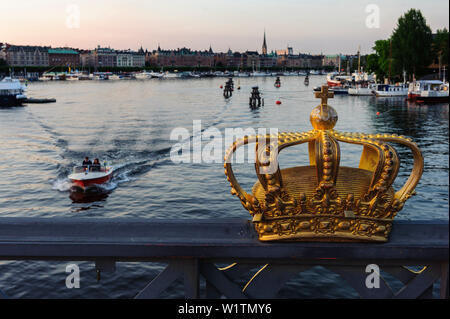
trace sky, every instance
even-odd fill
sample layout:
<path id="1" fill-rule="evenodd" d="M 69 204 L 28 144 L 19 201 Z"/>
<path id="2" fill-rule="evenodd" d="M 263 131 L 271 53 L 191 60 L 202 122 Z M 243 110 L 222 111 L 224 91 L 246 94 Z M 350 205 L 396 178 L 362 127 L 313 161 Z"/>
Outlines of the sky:
<path id="1" fill-rule="evenodd" d="M 54 47 L 63 46 L 91 49 L 97 46 L 136 50 L 141 47 L 150 50 L 156 49 L 159 43 L 162 49 L 172 49 L 187 47 L 197 50 L 209 49 L 210 44 L 214 52 L 225 52 L 230 48 L 234 51 L 256 50 L 261 52 L 264 30 L 266 31 L 268 51 L 277 50 L 293 47 L 295 53 L 328 54 L 355 54 L 360 46 L 361 53 L 371 53 L 375 40 L 389 38 L 396 25 L 398 18 L 411 8 L 420 9 L 432 31 L 449 27 L 449 0 L 443 0 L 284 0 L 121 0 L 0 0 L 0 41 L 20 45 L 46 45 Z"/>

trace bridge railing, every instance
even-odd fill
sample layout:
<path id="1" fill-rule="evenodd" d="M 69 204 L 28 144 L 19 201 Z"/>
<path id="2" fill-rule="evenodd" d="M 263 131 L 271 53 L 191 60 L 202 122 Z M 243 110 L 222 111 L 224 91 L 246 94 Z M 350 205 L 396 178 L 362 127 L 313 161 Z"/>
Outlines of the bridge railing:
<path id="1" fill-rule="evenodd" d="M 364 243 L 282 242 L 264 243 L 259 241 L 250 221 L 242 219 L 196 220 L 179 219 L 175 220 L 117 218 L 113 219 L 73 218 L 0 218 L 0 260 L 89 261 L 94 261 L 97 271 L 115 271 L 116 262 L 166 262 L 168 266 L 141 291 L 136 293 L 136 298 L 156 298 L 176 280 L 183 277 L 185 298 L 219 298 L 223 296 L 230 298 L 276 298 L 279 291 L 290 279 L 314 266 L 320 265 L 338 274 L 363 298 L 432 298 L 434 285 L 440 283 L 440 298 L 448 298 L 449 221 L 395 221 L 389 243 Z M 379 270 L 389 273 L 404 285 L 396 292 L 383 280 L 377 280 L 378 286 L 370 284 L 369 276 L 379 275 Z M 202 281 L 206 283 L 206 288 L 201 294 L 200 285 Z M 249 272 L 256 267 L 260 269 L 255 273 Z M 247 275 L 244 286 L 240 280 Z M 220 264 L 229 264 L 229 267 L 219 267 Z M 421 266 L 413 271 L 410 266 Z"/>

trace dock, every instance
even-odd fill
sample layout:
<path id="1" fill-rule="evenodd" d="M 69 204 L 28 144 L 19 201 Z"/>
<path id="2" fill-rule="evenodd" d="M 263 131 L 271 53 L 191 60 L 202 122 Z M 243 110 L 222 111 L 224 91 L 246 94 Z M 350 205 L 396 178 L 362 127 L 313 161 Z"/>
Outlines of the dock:
<path id="1" fill-rule="evenodd" d="M 52 103 L 56 102 L 56 99 L 52 98 L 26 98 L 23 103 L 33 104 L 37 104 Z"/>

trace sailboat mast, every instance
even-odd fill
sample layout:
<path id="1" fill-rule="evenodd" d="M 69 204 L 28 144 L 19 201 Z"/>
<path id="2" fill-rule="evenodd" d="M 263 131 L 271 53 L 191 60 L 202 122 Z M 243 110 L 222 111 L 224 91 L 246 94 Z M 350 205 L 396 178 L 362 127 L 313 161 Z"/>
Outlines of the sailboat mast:
<path id="1" fill-rule="evenodd" d="M 338 63 L 338 69 L 339 67 L 338 72 L 340 75 L 341 71 L 341 55 L 339 52 Z"/>
<path id="2" fill-rule="evenodd" d="M 358 75 L 361 71 L 360 70 L 360 45 L 358 48 Z"/>
<path id="3" fill-rule="evenodd" d="M 391 72 L 392 60 L 392 41 L 390 38 L 390 42 L 389 57 L 389 72 L 388 79 L 390 85 Z"/>

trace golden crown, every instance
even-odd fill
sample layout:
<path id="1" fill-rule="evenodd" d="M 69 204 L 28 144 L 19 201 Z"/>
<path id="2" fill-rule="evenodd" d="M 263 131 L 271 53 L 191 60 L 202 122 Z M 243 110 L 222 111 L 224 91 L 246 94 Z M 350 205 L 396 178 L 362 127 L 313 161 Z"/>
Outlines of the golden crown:
<path id="1" fill-rule="evenodd" d="M 316 97 L 321 99 L 321 104 L 311 111 L 310 120 L 314 129 L 307 132 L 289 132 L 276 135 L 265 135 L 247 136 L 234 142 L 225 155 L 225 173 L 232 189 L 231 193 L 238 196 L 242 204 L 252 215 L 255 228 L 261 241 L 286 240 L 325 241 L 367 241 L 386 242 L 392 226 L 393 219 L 413 193 L 423 171 L 423 157 L 419 148 L 408 138 L 394 134 L 378 134 L 344 133 L 333 130 L 338 118 L 337 113 L 326 101 L 334 95 L 328 91 L 328 86 L 323 86 L 321 92 L 316 92 Z M 231 160 L 236 149 L 250 143 L 256 143 L 256 156 L 255 167 L 258 180 L 252 189 L 252 194 L 246 193 L 239 184 L 235 177 L 232 169 Z M 278 163 L 278 154 L 283 148 L 308 143 L 310 165 L 280 169 Z M 399 171 L 400 160 L 395 149 L 388 142 L 394 142 L 411 148 L 414 160 L 413 169 L 406 183 L 399 191 L 395 192 L 392 185 Z M 359 168 L 355 168 L 340 166 L 340 150 L 338 142 L 363 145 Z"/>

